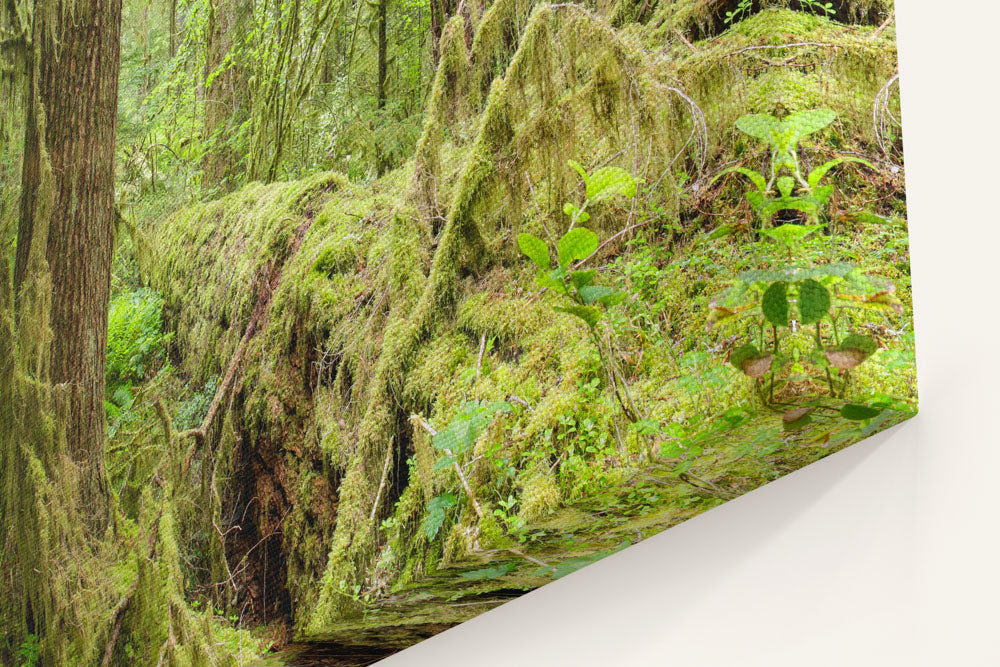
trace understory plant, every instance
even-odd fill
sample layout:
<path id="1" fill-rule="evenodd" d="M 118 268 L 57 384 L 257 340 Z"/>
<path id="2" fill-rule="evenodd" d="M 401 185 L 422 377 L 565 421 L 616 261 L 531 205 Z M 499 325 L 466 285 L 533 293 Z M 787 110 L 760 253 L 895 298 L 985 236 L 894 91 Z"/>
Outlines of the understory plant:
<path id="1" fill-rule="evenodd" d="M 770 227 L 773 216 L 780 211 L 795 210 L 804 213 L 812 224 L 818 223 L 822 212 L 836 189 L 833 184 L 821 185 L 822 181 L 833 168 L 846 162 L 856 162 L 875 168 L 863 158 L 848 156 L 835 158 L 811 170 L 807 175 L 803 173 L 798 156 L 799 142 L 805 137 L 823 130 L 836 119 L 836 113 L 826 108 L 793 113 L 782 119 L 766 114 L 746 115 L 737 120 L 736 127 L 747 135 L 767 142 L 770 148 L 770 171 L 768 175 L 739 165 L 724 169 L 713 178 L 712 183 L 728 173 L 737 173 L 746 177 L 757 189 L 747 191 L 745 196 L 761 220 L 762 227 Z"/>
<path id="2" fill-rule="evenodd" d="M 462 405 L 459 411 L 444 429 L 432 432 L 433 446 L 441 455 L 432 468 L 435 473 L 449 468 L 453 469 L 464 492 L 477 515 L 482 519 L 483 511 L 475 494 L 469 483 L 465 467 L 469 462 L 468 458 L 480 434 L 491 422 L 496 414 L 509 412 L 513 409 L 511 405 L 504 401 L 481 402 L 469 401 Z M 457 494 L 446 492 L 431 498 L 427 504 L 423 528 L 427 538 L 434 540 L 447 517 L 447 512 L 458 504 Z"/>
<path id="3" fill-rule="evenodd" d="M 848 160 L 872 166 L 861 158 L 838 158 L 821 165 L 803 177 L 797 156 L 798 140 L 827 126 L 837 117 L 828 109 L 794 113 L 782 120 L 765 115 L 744 116 L 737 121 L 737 127 L 749 135 L 769 141 L 772 150 L 770 180 L 758 172 L 739 167 L 725 169 L 717 177 L 734 171 L 748 177 L 758 188 L 745 194 L 766 227 L 775 212 L 792 208 L 805 213 L 813 224 L 787 224 L 760 232 L 766 240 L 761 263 L 769 268 L 744 271 L 733 280 L 731 286 L 711 300 L 708 328 L 725 323 L 744 323 L 747 341 L 730 352 L 729 363 L 753 381 L 755 389 L 764 404 L 774 404 L 775 391 L 785 384 L 819 381 L 833 398 L 846 397 L 852 371 L 879 349 L 875 338 L 852 331 L 853 320 L 847 312 L 861 310 L 903 313 L 892 282 L 865 274 L 851 263 L 811 261 L 803 246 L 806 239 L 824 228 L 818 217 L 835 189 L 833 185 L 819 185 L 822 178 L 834 167 Z M 804 333 L 813 339 L 811 351 L 784 341 Z M 777 184 L 777 197 L 770 189 Z"/>
<path id="4" fill-rule="evenodd" d="M 585 223 L 591 218 L 588 210 L 593 204 L 616 197 L 634 198 L 638 183 L 630 173 L 620 167 L 606 166 L 589 173 L 578 163 L 571 160 L 568 164 L 581 175 L 585 186 L 585 199 L 579 206 L 568 201 L 562 210 L 570 219 L 569 229 L 558 241 L 556 249 L 556 264 L 552 265 L 549 247 L 544 241 L 530 234 L 523 233 L 518 236 L 519 249 L 534 263 L 538 270 L 535 280 L 539 286 L 562 295 L 567 304 L 554 309 L 572 315 L 585 323 L 590 337 L 599 354 L 606 378 L 624 414 L 633 422 L 639 419 L 637 411 L 628 393 L 627 386 L 616 369 L 611 342 L 605 346 L 599 327 L 606 309 L 620 303 L 625 296 L 619 289 L 595 283 L 599 275 L 599 269 L 584 270 L 579 267 L 597 252 L 600 246 L 598 234 L 577 225 Z"/>

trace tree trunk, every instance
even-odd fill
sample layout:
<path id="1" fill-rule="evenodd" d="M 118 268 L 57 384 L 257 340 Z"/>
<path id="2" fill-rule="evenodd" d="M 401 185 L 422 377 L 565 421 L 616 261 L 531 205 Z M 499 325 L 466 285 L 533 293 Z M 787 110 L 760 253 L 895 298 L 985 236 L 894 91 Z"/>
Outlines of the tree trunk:
<path id="1" fill-rule="evenodd" d="M 239 44 L 251 10 L 247 0 L 216 0 L 211 3 L 207 32 L 207 50 L 205 72 L 206 88 L 205 92 L 204 139 L 213 143 L 204 157 L 202 167 L 202 185 L 207 188 L 221 187 L 225 191 L 233 191 L 237 178 L 236 167 L 239 161 L 239 151 L 231 144 L 232 138 L 226 130 L 237 127 L 249 116 L 249 104 L 248 89 L 242 67 L 234 63 L 224 64 L 234 44 Z"/>
<path id="2" fill-rule="evenodd" d="M 169 42 L 168 53 L 171 60 L 177 56 L 177 38 L 178 34 L 177 17 L 177 0 L 170 0 L 169 13 Z"/>
<path id="3" fill-rule="evenodd" d="M 378 9 L 378 55 L 377 108 L 379 111 L 383 110 L 386 104 L 387 53 L 387 0 L 379 0 Z"/>
<path id="4" fill-rule="evenodd" d="M 96 527 L 104 522 L 107 500 L 103 461 L 105 430 L 105 362 L 114 218 L 114 169 L 120 42 L 121 0 L 76 0 L 71 10 L 58 2 L 51 27 L 39 11 L 35 23 L 36 57 L 29 93 L 14 289 L 16 294 L 32 279 L 31 245 L 45 243 L 44 256 L 51 279 L 51 294 L 47 296 L 52 339 L 47 364 L 34 367 L 41 381 L 65 386 L 67 400 L 63 413 L 68 450 L 81 470 L 84 505 Z M 42 178 L 43 169 L 52 178 Z"/>
<path id="5" fill-rule="evenodd" d="M 388 0 L 378 0 L 378 59 L 377 82 L 377 106 L 376 123 L 381 124 L 386 123 L 382 113 L 386 106 L 387 96 L 386 86 L 387 80 L 387 4 Z M 384 174 L 388 167 L 388 162 L 381 148 L 377 146 L 376 167 L 378 175 Z"/>
<path id="6" fill-rule="evenodd" d="M 444 28 L 454 11 L 454 4 L 453 0 L 430 0 L 430 23 L 432 55 L 432 64 L 435 69 L 440 59 L 440 42 Z"/>

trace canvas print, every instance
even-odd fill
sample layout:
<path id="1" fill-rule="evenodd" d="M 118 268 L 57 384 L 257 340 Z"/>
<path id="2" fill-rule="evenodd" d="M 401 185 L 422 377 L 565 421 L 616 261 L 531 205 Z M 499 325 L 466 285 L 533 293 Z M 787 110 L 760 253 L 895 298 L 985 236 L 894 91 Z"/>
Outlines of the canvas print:
<path id="1" fill-rule="evenodd" d="M 912 417 L 917 404 L 895 15 L 892 0 L 626 0 L 547 3 L 524 0 L 8 0 L 0 11 L 0 662 L 13 665 L 368 665 Z"/>

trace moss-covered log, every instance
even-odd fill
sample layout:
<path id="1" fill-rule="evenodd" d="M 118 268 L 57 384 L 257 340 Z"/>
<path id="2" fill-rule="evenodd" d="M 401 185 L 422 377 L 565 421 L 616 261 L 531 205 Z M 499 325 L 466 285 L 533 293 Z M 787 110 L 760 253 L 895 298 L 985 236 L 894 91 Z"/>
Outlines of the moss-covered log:
<path id="1" fill-rule="evenodd" d="M 848 25 L 786 9 L 767 9 L 718 34 L 679 27 L 689 45 L 674 38 L 665 7 L 616 22 L 576 5 L 539 5 L 499 0 L 478 19 L 470 49 L 466 17 L 456 16 L 444 27 L 438 67 L 417 152 L 411 162 L 363 189 L 332 173 L 288 184 L 254 185 L 221 200 L 188 208 L 151 229 L 152 249 L 142 262 L 151 284 L 164 294 L 180 366 L 198 385 L 225 373 L 262 298 L 268 300 L 262 324 L 245 348 L 222 432 L 206 453 L 222 551 L 238 568 L 237 593 L 260 619 L 283 615 L 310 632 L 323 632 L 397 586 L 486 549 L 512 549 L 494 514 L 496 498 L 461 501 L 442 541 L 430 539 L 422 528 L 428 500 L 453 481 L 449 470 L 435 471 L 427 434 L 413 428 L 412 413 L 442 426 L 468 398 L 513 397 L 531 407 L 512 419 L 504 447 L 520 453 L 560 429 L 560 415 L 587 410 L 586 391 L 601 391 L 596 361 L 572 319 L 552 316 L 551 302 L 539 295 L 514 240 L 521 231 L 556 239 L 568 228 L 562 205 L 577 196 L 579 180 L 566 161 L 621 165 L 646 183 L 639 201 L 601 203 L 588 226 L 613 241 L 601 249 L 595 263 L 628 257 L 637 226 L 656 224 L 657 241 L 677 252 L 715 253 L 701 246 L 706 207 L 719 206 L 734 216 L 738 209 L 728 181 L 708 187 L 709 167 L 762 159 L 731 128 L 742 113 L 784 113 L 826 105 L 842 111 L 830 139 L 841 149 L 880 159 L 870 116 L 878 93 L 894 73 L 894 42 L 872 25 Z M 502 479 L 486 465 L 470 466 L 471 485 L 519 495 L 521 519 L 535 522 L 583 492 L 584 474 L 557 485 L 548 459 L 525 464 Z M 685 265 L 661 288 L 673 340 L 688 340 L 704 329 L 704 318 L 695 309 L 723 279 Z M 621 355 L 636 392 L 673 417 L 696 409 L 663 392 L 658 379 L 677 374 L 673 348 L 642 345 Z M 632 430 L 620 435 L 622 460 L 645 461 L 650 445 Z M 859 187 L 893 191 L 897 177 L 884 159 L 875 175 L 857 179 Z M 587 418 L 610 434 L 619 427 L 613 410 L 597 409 Z M 774 58 L 795 65 L 774 75 L 766 65 Z M 693 10 L 707 3 L 668 3 Z M 702 491 L 725 495 L 712 481 Z"/>

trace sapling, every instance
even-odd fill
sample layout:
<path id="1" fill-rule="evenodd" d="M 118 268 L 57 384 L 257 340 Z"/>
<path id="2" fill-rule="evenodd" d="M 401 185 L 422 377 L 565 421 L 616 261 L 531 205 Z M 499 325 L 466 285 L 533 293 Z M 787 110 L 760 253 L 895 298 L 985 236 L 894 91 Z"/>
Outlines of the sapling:
<path id="1" fill-rule="evenodd" d="M 583 270 L 577 268 L 596 252 L 600 244 L 598 235 L 589 229 L 577 226 L 588 221 L 591 215 L 587 210 L 592 204 L 618 196 L 632 198 L 636 195 L 637 181 L 625 170 L 618 167 L 603 167 L 589 174 L 576 161 L 569 161 L 569 165 L 579 173 L 584 181 L 586 194 L 584 202 L 578 206 L 567 201 L 562 211 L 570 218 L 569 230 L 558 240 L 556 251 L 557 263 L 552 266 L 549 248 L 545 242 L 531 234 L 523 233 L 518 236 L 519 249 L 537 266 L 536 284 L 563 295 L 570 305 L 556 307 L 555 310 L 573 315 L 584 322 L 598 352 L 608 381 L 622 410 L 631 421 L 638 421 L 639 417 L 623 382 L 617 383 L 609 352 L 605 351 L 598 326 L 604 314 L 604 309 L 620 303 L 625 295 L 613 287 L 594 284 L 599 273 L 597 269 Z"/>
<path id="2" fill-rule="evenodd" d="M 874 168 L 869 162 L 861 158 L 847 156 L 828 161 L 804 175 L 798 157 L 798 146 L 800 140 L 829 126 L 836 118 L 836 113 L 826 108 L 793 113 L 780 120 L 767 114 L 746 115 L 737 120 L 735 127 L 752 137 L 768 142 L 771 150 L 770 170 L 769 177 L 755 170 L 739 166 L 723 169 L 712 179 L 712 183 L 728 173 L 737 173 L 747 178 L 757 189 L 746 191 L 746 197 L 760 218 L 764 227 L 769 227 L 773 215 L 784 210 L 796 210 L 804 213 L 812 223 L 816 223 L 834 192 L 834 185 L 821 185 L 822 180 L 835 167 L 846 162 L 856 162 Z"/>

